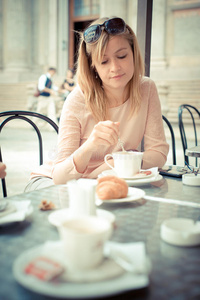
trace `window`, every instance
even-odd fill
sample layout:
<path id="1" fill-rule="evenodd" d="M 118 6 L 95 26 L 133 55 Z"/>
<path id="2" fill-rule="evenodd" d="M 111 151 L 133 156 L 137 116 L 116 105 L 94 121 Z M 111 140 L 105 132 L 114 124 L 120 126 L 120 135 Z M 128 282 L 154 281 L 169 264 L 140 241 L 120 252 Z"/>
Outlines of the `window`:
<path id="1" fill-rule="evenodd" d="M 99 13 L 99 0 L 74 0 L 74 16 L 86 16 L 95 15 Z"/>

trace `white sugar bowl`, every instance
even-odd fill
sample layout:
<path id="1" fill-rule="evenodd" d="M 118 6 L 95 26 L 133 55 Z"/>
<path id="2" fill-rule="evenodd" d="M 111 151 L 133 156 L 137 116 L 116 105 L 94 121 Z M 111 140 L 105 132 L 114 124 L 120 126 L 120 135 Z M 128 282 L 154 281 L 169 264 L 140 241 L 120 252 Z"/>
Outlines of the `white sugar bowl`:
<path id="1" fill-rule="evenodd" d="M 200 186 L 200 174 L 195 175 L 194 173 L 190 174 L 184 174 L 182 177 L 182 183 L 186 185 L 195 186 Z"/>

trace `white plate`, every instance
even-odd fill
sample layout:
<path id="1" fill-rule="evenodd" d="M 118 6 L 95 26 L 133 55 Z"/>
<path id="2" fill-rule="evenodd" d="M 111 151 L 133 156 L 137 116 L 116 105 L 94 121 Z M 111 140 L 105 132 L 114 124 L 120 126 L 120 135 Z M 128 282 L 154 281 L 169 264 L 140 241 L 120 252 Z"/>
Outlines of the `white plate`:
<path id="1" fill-rule="evenodd" d="M 159 181 L 164 177 L 158 173 L 155 175 L 151 176 L 147 178 L 145 177 L 146 178 L 134 179 L 125 179 L 126 183 L 130 186 L 140 186 L 148 184 Z M 116 176 L 115 172 L 112 170 L 105 170 L 107 171 L 103 171 L 101 175 L 99 177 L 110 175 L 114 175 Z"/>
<path id="2" fill-rule="evenodd" d="M 23 252 L 15 261 L 13 267 L 14 278 L 23 286 L 32 291 L 48 296 L 63 298 L 83 298 L 87 299 L 112 295 L 114 295 L 125 291 L 147 287 L 149 283 L 148 273 L 142 274 L 138 274 L 126 272 L 119 266 L 115 262 L 110 259 L 95 270 L 88 272 L 85 271 L 82 275 L 73 273 L 75 279 L 81 276 L 84 281 L 86 277 L 87 277 L 93 280 L 88 282 L 71 282 L 67 279 L 68 273 L 66 272 L 54 281 L 43 281 L 34 276 L 28 275 L 24 273 L 25 266 L 35 258 L 44 254 L 43 249 L 44 245 L 41 245 Z M 143 263 L 146 258 L 141 243 L 129 244 L 130 245 L 125 244 L 112 243 L 114 248 L 115 244 L 126 250 L 128 246 L 130 259 L 135 252 L 135 256 L 139 255 Z M 49 253 L 56 253 L 60 243 L 59 241 L 54 243 L 54 247 L 53 248 L 49 246 Z M 59 251 L 59 258 L 62 259 L 62 251 Z M 102 281 L 94 281 L 95 276 Z M 56 252 L 51 250 L 57 248 Z M 71 276 L 73 277 L 71 272 Z"/>
<path id="3" fill-rule="evenodd" d="M 0 226 L 5 225 L 7 225 L 16 222 L 21 222 L 28 218 L 32 213 L 33 211 L 33 207 L 30 200 L 26 200 L 16 201 L 12 200 L 14 201 L 11 201 L 12 205 L 15 206 L 16 210 L 13 212 L 0 218 Z"/>
<path id="4" fill-rule="evenodd" d="M 101 201 L 104 203 L 118 203 L 129 202 L 136 201 L 144 197 L 145 196 L 145 192 L 141 189 L 130 187 L 128 189 L 128 193 L 127 197 L 123 198 L 115 199 L 104 200 L 100 199 L 97 197 L 97 203 Z"/>
<path id="5" fill-rule="evenodd" d="M 61 209 L 53 212 L 49 214 L 48 219 L 51 224 L 55 226 L 59 226 L 62 221 L 63 220 L 67 217 L 70 216 L 70 212 L 68 208 L 64 208 L 66 209 Z M 97 209 L 96 212 L 97 212 L 97 216 L 104 218 L 105 218 L 111 222 L 113 225 L 115 221 L 115 215 L 112 213 L 108 211 L 100 209 Z"/>

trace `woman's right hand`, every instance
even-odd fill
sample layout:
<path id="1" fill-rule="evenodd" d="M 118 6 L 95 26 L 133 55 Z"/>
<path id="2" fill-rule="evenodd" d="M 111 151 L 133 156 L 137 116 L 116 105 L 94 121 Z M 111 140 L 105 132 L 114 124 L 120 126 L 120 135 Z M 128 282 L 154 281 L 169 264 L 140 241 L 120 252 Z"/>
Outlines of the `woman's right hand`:
<path id="1" fill-rule="evenodd" d="M 88 139 L 85 143 L 87 144 L 87 148 L 90 149 L 90 147 L 92 151 L 96 151 L 97 150 L 99 146 L 103 145 L 107 146 L 111 146 L 116 144 L 118 143 L 119 131 L 119 127 L 120 123 L 118 122 L 113 122 L 108 120 L 106 121 L 102 121 L 97 123 L 94 127 Z"/>
<path id="2" fill-rule="evenodd" d="M 77 172 L 84 173 L 88 165 L 90 160 L 93 153 L 98 150 L 99 146 L 105 145 L 108 146 L 114 145 L 118 143 L 119 127 L 120 123 L 118 122 L 107 121 L 103 121 L 96 124 L 87 140 L 74 152 L 73 157 L 73 162 L 76 168 Z M 54 175 L 53 179 L 55 184 L 62 184 L 67 182 L 69 176 L 65 171 L 68 164 L 68 158 L 60 164 L 57 164 L 54 170 Z"/>

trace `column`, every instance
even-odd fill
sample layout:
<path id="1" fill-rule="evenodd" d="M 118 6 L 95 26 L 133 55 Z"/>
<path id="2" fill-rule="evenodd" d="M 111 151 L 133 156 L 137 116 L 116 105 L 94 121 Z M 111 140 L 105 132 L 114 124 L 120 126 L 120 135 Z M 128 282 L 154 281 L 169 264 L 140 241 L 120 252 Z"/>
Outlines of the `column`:
<path id="1" fill-rule="evenodd" d="M 49 16 L 48 33 L 49 40 L 48 41 L 48 52 L 49 56 L 48 63 L 49 61 L 49 66 L 57 67 L 57 0 L 49 0 L 48 3 Z"/>
<path id="2" fill-rule="evenodd" d="M 113 1 L 101 0 L 100 3 L 100 17 L 111 17 L 115 16 L 123 18 L 125 21 L 127 18 L 127 1 L 125 0 L 117 0 Z"/>
<path id="3" fill-rule="evenodd" d="M 4 0 L 3 20 L 4 35 L 3 36 L 3 63 L 5 71 L 22 71 L 28 69 L 30 62 L 30 30 L 31 20 L 29 12 L 30 12 L 30 0 L 20 0 L 16 1 L 9 0 L 5 1 Z"/>
<path id="4" fill-rule="evenodd" d="M 2 36 L 3 38 L 3 14 L 0 14 L 0 69 L 2 69 L 3 65 L 3 41 Z M 0 0 L 0 10 L 2 13 L 3 9 L 3 5 L 2 0 Z"/>
<path id="5" fill-rule="evenodd" d="M 68 51 L 69 45 L 68 34 L 69 30 L 68 25 L 69 24 L 68 17 L 69 13 L 68 12 L 68 2 L 64 0 L 59 0 L 58 23 L 58 40 L 57 44 L 58 48 L 58 65 L 57 63 L 58 70 L 58 74 L 62 76 L 63 79 L 66 74 L 66 71 L 68 67 Z"/>
<path id="6" fill-rule="evenodd" d="M 136 0 L 128 0 L 127 15 L 127 19 L 126 21 L 131 28 L 132 28 L 136 35 L 137 25 L 137 13 L 138 1 Z"/>
<path id="7" fill-rule="evenodd" d="M 164 68 L 166 65 L 165 51 L 166 35 L 166 5 L 166 0 L 157 0 L 153 2 L 153 8 L 152 29 L 152 33 L 151 54 L 151 60 L 152 58 L 151 64 L 152 68 L 156 67 L 160 67 Z"/>

